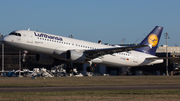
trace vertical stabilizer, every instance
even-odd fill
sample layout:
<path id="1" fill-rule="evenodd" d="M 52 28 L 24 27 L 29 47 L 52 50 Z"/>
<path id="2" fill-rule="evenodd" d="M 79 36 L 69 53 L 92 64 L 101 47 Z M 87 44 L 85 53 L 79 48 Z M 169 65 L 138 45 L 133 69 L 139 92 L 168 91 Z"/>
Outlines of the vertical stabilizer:
<path id="1" fill-rule="evenodd" d="M 163 27 L 156 26 L 146 37 L 140 44 L 141 45 L 150 45 L 146 47 L 143 47 L 135 49 L 137 51 L 143 52 L 148 54 L 155 55 L 158 44 L 160 40 L 161 35 L 163 28 Z"/>

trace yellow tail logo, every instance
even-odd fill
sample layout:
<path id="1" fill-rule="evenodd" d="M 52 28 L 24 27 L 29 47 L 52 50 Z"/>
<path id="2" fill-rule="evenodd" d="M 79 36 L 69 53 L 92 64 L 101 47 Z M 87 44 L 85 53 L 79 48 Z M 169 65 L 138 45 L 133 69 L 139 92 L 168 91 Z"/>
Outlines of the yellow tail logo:
<path id="1" fill-rule="evenodd" d="M 156 34 L 153 34 L 149 35 L 148 39 L 148 43 L 152 45 L 152 47 L 155 47 L 158 43 L 158 38 Z"/>

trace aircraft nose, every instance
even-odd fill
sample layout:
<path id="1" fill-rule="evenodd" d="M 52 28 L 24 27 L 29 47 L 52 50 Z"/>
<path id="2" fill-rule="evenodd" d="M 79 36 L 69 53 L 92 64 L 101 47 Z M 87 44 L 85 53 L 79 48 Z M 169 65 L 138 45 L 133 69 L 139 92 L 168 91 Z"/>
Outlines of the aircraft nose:
<path id="1" fill-rule="evenodd" d="M 7 42 L 9 38 L 7 36 L 3 36 L 0 41 L 3 43 Z"/>
<path id="2" fill-rule="evenodd" d="M 4 36 L 3 36 L 0 41 L 1 42 L 5 41 L 4 40 Z"/>

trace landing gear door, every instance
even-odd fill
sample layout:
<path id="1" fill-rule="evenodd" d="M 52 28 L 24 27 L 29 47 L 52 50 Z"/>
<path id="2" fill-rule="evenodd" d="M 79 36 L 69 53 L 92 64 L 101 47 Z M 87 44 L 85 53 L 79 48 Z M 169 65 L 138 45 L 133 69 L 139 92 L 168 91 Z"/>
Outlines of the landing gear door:
<path id="1" fill-rule="evenodd" d="M 28 31 L 27 36 L 28 36 L 27 43 L 33 43 L 33 32 Z"/>

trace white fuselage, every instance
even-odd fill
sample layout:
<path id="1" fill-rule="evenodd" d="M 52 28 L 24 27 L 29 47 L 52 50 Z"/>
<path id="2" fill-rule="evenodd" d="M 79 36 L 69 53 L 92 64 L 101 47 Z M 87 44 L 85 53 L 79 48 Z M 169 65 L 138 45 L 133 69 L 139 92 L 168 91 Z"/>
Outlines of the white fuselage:
<path id="1" fill-rule="evenodd" d="M 31 31 L 23 30 L 19 30 L 15 32 L 21 34 L 21 36 L 10 35 L 4 36 L 2 40 L 3 42 L 15 47 L 26 50 L 31 51 L 42 54 L 48 55 L 57 59 L 62 60 L 67 60 L 65 54 L 67 50 L 75 50 L 79 51 L 90 50 L 105 48 L 113 48 L 116 46 L 111 46 L 95 43 L 85 41 L 76 39 L 59 36 L 48 34 L 40 32 Z M 156 56 L 144 53 L 138 51 L 130 50 L 132 51 L 128 51 L 111 54 L 104 55 L 99 57 L 92 60 L 92 63 L 97 64 L 99 64 L 114 67 L 123 67 L 128 66 L 130 67 L 135 66 L 150 65 L 160 63 L 164 62 L 163 61 L 162 59 L 150 61 L 145 58 L 155 57 L 157 57 Z"/>

